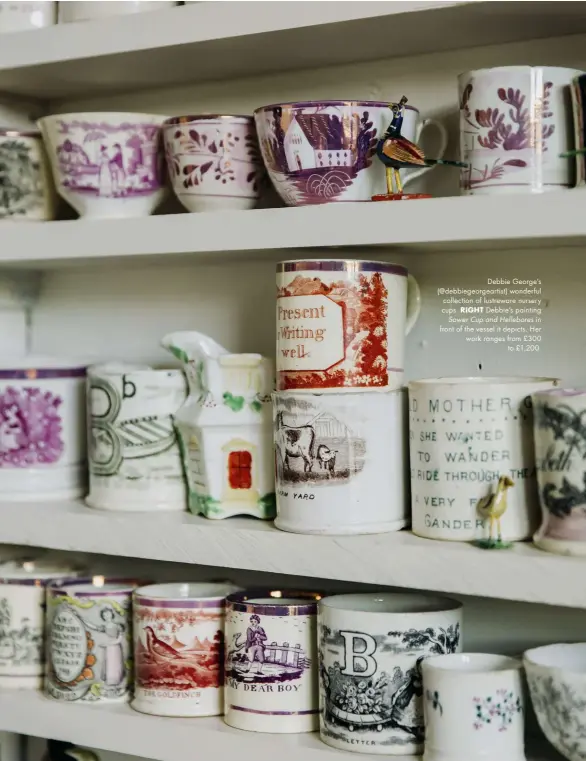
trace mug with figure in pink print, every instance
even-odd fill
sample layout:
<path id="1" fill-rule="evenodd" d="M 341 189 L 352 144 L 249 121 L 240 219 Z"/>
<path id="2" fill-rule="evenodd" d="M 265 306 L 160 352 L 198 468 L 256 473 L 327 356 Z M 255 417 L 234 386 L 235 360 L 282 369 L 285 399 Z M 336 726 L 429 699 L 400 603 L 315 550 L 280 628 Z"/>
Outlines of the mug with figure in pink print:
<path id="1" fill-rule="evenodd" d="M 574 69 L 556 67 L 507 66 L 466 72 L 459 76 L 460 129 L 461 159 L 469 165 L 461 174 L 461 193 L 466 194 L 500 194 L 529 192 L 534 193 L 549 192 L 571 187 L 575 184 L 573 162 L 559 155 L 573 147 L 573 135 L 570 84 L 581 72 Z"/>

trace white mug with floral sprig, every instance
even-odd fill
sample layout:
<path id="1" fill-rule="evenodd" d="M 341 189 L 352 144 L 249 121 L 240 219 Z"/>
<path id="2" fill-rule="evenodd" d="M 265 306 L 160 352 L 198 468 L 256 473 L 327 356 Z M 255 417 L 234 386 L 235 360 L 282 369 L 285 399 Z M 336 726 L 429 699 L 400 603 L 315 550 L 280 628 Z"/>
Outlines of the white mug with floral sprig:
<path id="1" fill-rule="evenodd" d="M 456 653 L 435 656 L 422 662 L 425 730 L 425 748 L 423 761 L 481 761 L 488 759 L 502 761 L 525 761 L 524 744 L 524 725 L 525 707 L 522 680 L 522 664 L 520 660 L 501 655 L 471 653 Z"/>
<path id="2" fill-rule="evenodd" d="M 459 76 L 460 127 L 461 159 L 469 165 L 461 174 L 461 192 L 465 194 L 499 194 L 531 192 L 549 192 L 574 186 L 574 163 L 559 155 L 573 147 L 573 137 L 571 119 L 570 86 L 573 78 L 582 73 L 574 69 L 556 67 L 508 66 L 466 72 Z"/>

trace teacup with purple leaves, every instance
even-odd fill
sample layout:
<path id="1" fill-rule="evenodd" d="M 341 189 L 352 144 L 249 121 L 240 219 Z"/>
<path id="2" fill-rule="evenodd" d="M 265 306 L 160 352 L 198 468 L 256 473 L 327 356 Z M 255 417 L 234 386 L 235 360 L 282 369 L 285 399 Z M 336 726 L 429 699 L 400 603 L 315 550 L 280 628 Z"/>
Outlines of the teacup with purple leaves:
<path id="1" fill-rule="evenodd" d="M 163 131 L 166 161 L 174 192 L 181 203 L 190 212 L 251 209 L 257 204 L 265 178 L 265 170 L 260 155 L 254 120 L 252 116 L 201 115 L 172 117 L 165 122 Z"/>

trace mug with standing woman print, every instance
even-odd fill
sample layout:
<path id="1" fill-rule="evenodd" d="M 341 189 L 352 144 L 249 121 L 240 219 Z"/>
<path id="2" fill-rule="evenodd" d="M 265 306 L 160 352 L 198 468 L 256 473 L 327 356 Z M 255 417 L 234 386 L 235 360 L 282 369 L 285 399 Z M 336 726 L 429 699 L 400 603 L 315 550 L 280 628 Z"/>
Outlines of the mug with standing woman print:
<path id="1" fill-rule="evenodd" d="M 118 701 L 127 699 L 132 676 L 131 639 L 131 594 L 140 582 L 123 579 L 106 579 L 102 576 L 91 579 L 56 582 L 48 587 L 47 612 L 47 670 L 45 690 L 48 697 L 70 701 Z"/>

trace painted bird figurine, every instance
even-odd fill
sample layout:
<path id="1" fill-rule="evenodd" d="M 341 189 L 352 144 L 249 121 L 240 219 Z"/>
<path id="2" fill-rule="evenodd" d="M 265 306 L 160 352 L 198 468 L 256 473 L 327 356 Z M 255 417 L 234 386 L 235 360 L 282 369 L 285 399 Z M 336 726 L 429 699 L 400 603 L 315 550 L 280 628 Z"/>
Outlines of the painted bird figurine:
<path id="1" fill-rule="evenodd" d="M 424 153 L 421 148 L 406 138 L 402 136 L 401 131 L 407 99 L 404 95 L 398 104 L 392 104 L 393 118 L 386 132 L 376 145 L 376 153 L 378 157 L 386 167 L 387 191 L 389 195 L 403 196 L 403 189 L 399 170 L 403 168 L 410 168 L 426 166 L 445 165 L 466 168 L 467 163 L 437 159 L 426 159 Z M 393 179 L 395 188 L 393 190 Z"/>

